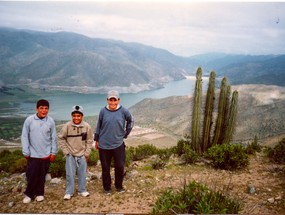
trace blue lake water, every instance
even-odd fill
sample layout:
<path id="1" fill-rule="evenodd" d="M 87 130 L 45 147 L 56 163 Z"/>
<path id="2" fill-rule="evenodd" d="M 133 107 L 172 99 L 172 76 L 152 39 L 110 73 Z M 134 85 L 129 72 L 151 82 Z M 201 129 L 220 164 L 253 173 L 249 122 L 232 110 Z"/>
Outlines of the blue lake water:
<path id="1" fill-rule="evenodd" d="M 46 98 L 50 103 L 50 108 L 49 115 L 53 117 L 56 120 L 66 120 L 70 119 L 70 115 L 72 106 L 76 105 L 80 105 L 83 107 L 85 116 L 93 116 L 98 115 L 100 109 L 106 105 L 106 94 L 79 94 L 75 93 L 68 95 L 62 95 L 47 97 Z M 172 96 L 193 95 L 195 84 L 195 80 L 187 79 L 171 82 L 166 84 L 164 88 L 132 94 L 121 94 L 120 97 L 121 99 L 120 104 L 128 108 L 142 100 L 146 98 L 163 98 L 167 97 Z M 29 112 L 33 113 L 34 109 L 34 104 L 21 104 L 21 113 L 25 112 L 26 116 Z M 204 78 L 203 85 L 203 91 L 206 92 L 207 88 L 208 78 Z"/>

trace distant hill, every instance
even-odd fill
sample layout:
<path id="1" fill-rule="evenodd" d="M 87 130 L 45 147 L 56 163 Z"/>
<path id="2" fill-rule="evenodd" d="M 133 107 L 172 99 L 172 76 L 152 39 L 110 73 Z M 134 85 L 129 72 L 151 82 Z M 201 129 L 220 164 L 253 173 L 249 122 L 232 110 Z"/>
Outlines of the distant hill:
<path id="1" fill-rule="evenodd" d="M 204 74 L 208 74 L 211 70 L 215 70 L 218 76 L 229 76 L 232 84 L 248 84 L 252 83 L 269 84 L 284 86 L 285 82 L 284 63 L 284 55 L 278 56 L 268 55 L 264 56 L 230 55 L 215 53 L 185 57 L 177 56 L 165 50 L 137 43 L 126 43 L 121 41 L 106 39 L 91 38 L 78 34 L 67 32 L 50 33 L 6 28 L 0 28 L 0 85 L 5 84 L 22 84 L 37 88 L 52 89 L 90 93 L 104 93 L 111 88 L 115 88 L 123 92 L 130 92 L 134 93 L 146 90 L 161 88 L 166 83 L 170 81 L 183 79 L 188 75 L 195 75 L 198 65 L 203 68 Z"/>
<path id="2" fill-rule="evenodd" d="M 206 54 L 196 55 L 189 58 L 195 61 L 196 61 L 204 67 L 206 71 L 210 72 L 211 70 L 215 70 L 218 75 L 223 75 L 223 74 L 220 70 L 227 66 L 231 67 L 237 64 L 245 63 L 250 62 L 260 62 L 277 57 L 273 55 L 256 55 L 258 56 L 248 55 L 229 54 L 219 53 L 208 53 Z"/>
<path id="3" fill-rule="evenodd" d="M 255 135 L 260 139 L 277 136 L 281 134 L 285 134 L 285 90 L 283 87 L 262 85 L 239 85 L 235 86 L 232 86 L 232 90 L 238 90 L 239 94 L 239 100 L 238 117 L 236 131 L 234 137 L 234 141 L 243 141 L 253 139 Z M 134 115 L 136 123 L 147 128 L 155 128 L 175 136 L 182 136 L 189 133 L 190 129 L 192 109 L 192 95 L 190 96 L 176 96 L 160 99 L 145 99 L 130 108 L 130 110 Z M 217 103 L 214 110 L 217 111 Z"/>
<path id="4" fill-rule="evenodd" d="M 285 86 L 285 54 L 280 56 L 276 56 L 266 60 L 258 61 L 251 61 L 229 65 L 225 67 L 220 69 L 219 72 L 230 79 L 232 84 L 261 84 L 272 85 Z"/>
<path id="5" fill-rule="evenodd" d="M 115 87 L 121 87 L 121 91 L 137 92 L 143 90 L 147 90 L 162 87 L 164 83 L 174 80 L 180 80 L 185 78 L 185 76 L 195 72 L 194 64 L 189 64 L 190 60 L 176 56 L 165 50 L 160 49 L 135 43 L 125 43 L 120 41 L 101 39 L 93 39 L 79 34 L 64 32 L 50 33 L 0 28 L 0 66 L 1 82 L 8 84 L 29 84 L 36 87 L 52 87 L 61 89 L 76 90 L 85 87 L 85 90 L 95 91 L 106 91 L 105 88 Z"/>

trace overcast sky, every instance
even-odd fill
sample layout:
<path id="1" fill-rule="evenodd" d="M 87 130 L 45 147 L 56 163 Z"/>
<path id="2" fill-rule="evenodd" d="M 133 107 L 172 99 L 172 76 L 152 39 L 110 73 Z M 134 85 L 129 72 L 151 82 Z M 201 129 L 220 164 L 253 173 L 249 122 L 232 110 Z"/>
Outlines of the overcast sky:
<path id="1" fill-rule="evenodd" d="M 0 26 L 49 32 L 66 31 L 79 33 L 94 38 L 106 38 L 131 42 L 136 42 L 168 50 L 174 54 L 182 56 L 189 56 L 211 52 L 220 52 L 232 54 L 250 54 L 254 55 L 271 54 L 285 54 L 285 2 L 272 3 L 268 2 L 222 2 L 205 1 L 207 2 L 187 1 L 116 1 L 101 0 L 84 2 L 48 1 L 27 2 L 23 1 L 0 1 Z"/>

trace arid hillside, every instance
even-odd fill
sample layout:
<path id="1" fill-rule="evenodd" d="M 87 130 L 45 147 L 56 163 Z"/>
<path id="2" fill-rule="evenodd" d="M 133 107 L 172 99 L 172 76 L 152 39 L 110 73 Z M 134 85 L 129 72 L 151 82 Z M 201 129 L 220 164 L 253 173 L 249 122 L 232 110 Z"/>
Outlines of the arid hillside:
<path id="1" fill-rule="evenodd" d="M 238 85 L 236 86 L 232 86 L 232 91 L 236 89 L 239 93 L 238 110 L 238 116 L 234 140 L 235 142 L 252 140 L 256 134 L 261 144 L 267 142 L 274 137 L 275 140 L 281 140 L 285 133 L 285 88 L 283 87 L 263 85 Z M 136 121 L 136 124 L 144 128 L 153 129 L 159 131 L 165 135 L 170 136 L 175 139 L 180 138 L 190 131 L 192 108 L 192 95 L 187 96 L 177 96 L 160 99 L 145 99 L 131 108 L 130 109 L 135 117 Z M 216 89 L 216 103 L 215 110 L 217 111 L 219 91 Z M 215 111 L 214 117 L 214 123 L 215 121 L 216 113 Z"/>

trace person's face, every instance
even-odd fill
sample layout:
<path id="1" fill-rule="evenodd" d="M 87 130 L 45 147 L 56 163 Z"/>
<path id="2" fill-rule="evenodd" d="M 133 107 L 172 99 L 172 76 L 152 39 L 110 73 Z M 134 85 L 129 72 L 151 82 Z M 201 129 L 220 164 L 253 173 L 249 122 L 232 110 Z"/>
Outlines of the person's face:
<path id="1" fill-rule="evenodd" d="M 38 106 L 40 107 L 36 108 L 38 117 L 41 118 L 43 118 L 47 116 L 49 109 L 49 107 L 47 106 Z"/>
<path id="2" fill-rule="evenodd" d="M 79 113 L 73 113 L 72 115 L 72 119 L 74 124 L 80 124 L 83 118 L 83 115 Z"/>
<path id="3" fill-rule="evenodd" d="M 108 99 L 107 98 L 107 102 L 110 110 L 116 110 L 119 103 L 120 99 L 112 98 Z"/>

